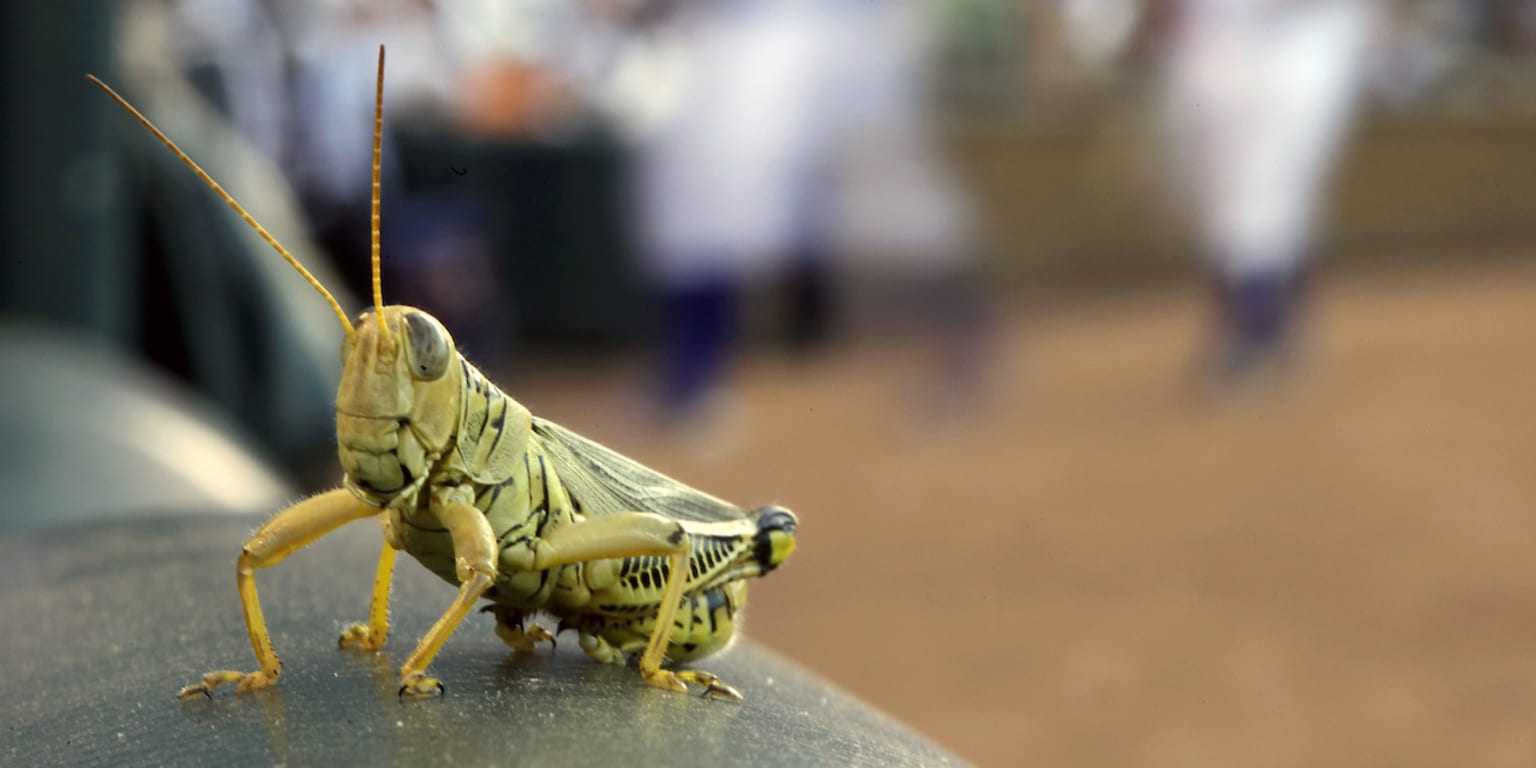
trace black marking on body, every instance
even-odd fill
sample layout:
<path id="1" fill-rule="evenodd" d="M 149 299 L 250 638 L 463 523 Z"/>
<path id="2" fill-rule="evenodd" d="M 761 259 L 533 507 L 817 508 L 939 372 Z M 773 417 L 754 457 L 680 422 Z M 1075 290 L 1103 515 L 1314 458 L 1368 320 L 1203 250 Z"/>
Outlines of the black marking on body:
<path id="1" fill-rule="evenodd" d="M 710 627 L 709 634 L 714 635 L 718 630 L 717 625 L 716 612 L 723 608 L 726 613 L 728 619 L 734 619 L 734 603 L 725 589 L 717 588 L 707 592 L 702 596 L 705 601 L 706 611 Z"/>
<path id="2" fill-rule="evenodd" d="M 724 563 L 731 555 L 731 550 L 738 540 L 733 538 L 708 537 L 702 540 L 690 562 L 689 579 L 695 580 L 712 571 Z"/>
<path id="3" fill-rule="evenodd" d="M 654 606 L 641 604 L 639 605 L 615 605 L 607 604 L 597 606 L 598 611 L 603 613 L 620 614 L 635 614 L 646 613 L 654 610 Z"/>
<path id="4" fill-rule="evenodd" d="M 531 509 L 536 505 L 533 496 L 533 486 L 531 480 L 532 476 L 531 463 L 529 452 L 525 451 L 523 455 L 525 466 L 525 474 L 530 480 L 526 493 L 527 497 L 527 508 Z"/>
<path id="5" fill-rule="evenodd" d="M 753 558 L 761 568 L 761 574 L 765 575 L 775 569 L 778 565 L 773 562 L 773 543 L 771 533 L 776 529 L 762 527 L 762 521 L 759 521 L 759 527 L 753 538 Z"/>
<path id="6" fill-rule="evenodd" d="M 492 510 L 499 501 L 500 495 L 504 489 L 516 487 L 516 480 L 515 475 L 482 492 L 475 505 L 486 513 Z"/>
<path id="7" fill-rule="evenodd" d="M 538 507 L 533 511 L 537 512 L 541 511 L 547 515 L 550 501 L 549 482 L 549 471 L 544 457 L 541 453 L 538 458 L 541 468 L 541 479 L 543 498 Z"/>
<path id="8" fill-rule="evenodd" d="M 496 485 L 485 490 L 476 498 L 476 506 L 483 511 L 488 511 L 494 508 L 502 489 L 503 485 Z"/>
<path id="9" fill-rule="evenodd" d="M 500 405 L 499 419 L 496 423 L 494 427 L 496 431 L 487 455 L 494 455 L 497 448 L 505 435 L 505 425 L 507 413 L 510 410 L 507 405 L 505 395 L 497 390 L 496 393 L 495 403 Z M 488 418 L 486 428 L 487 430 L 492 428 Z"/>
<path id="10" fill-rule="evenodd" d="M 714 611 L 722 607 L 726 608 L 729 616 L 734 616 L 733 604 L 729 597 L 723 589 L 712 589 L 705 593 L 704 597 L 706 600 L 707 609 L 712 616 Z"/>

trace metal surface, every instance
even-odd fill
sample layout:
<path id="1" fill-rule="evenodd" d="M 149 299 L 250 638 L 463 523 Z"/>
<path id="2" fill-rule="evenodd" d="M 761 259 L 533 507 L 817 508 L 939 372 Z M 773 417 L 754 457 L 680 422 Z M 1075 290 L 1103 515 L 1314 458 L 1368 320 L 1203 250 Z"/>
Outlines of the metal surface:
<path id="1" fill-rule="evenodd" d="M 254 669 L 235 590 L 233 564 L 242 539 L 261 521 L 259 517 L 161 518 L 34 531 L 0 538 L 0 646 L 6 671 L 0 705 L 0 764 L 65 764 L 415 764 L 943 765 L 962 761 L 871 708 L 749 641 L 701 664 L 747 694 L 741 705 L 674 694 L 645 686 L 634 669 L 591 663 L 566 634 L 556 654 L 515 655 L 495 636 L 489 615 L 472 614 L 437 658 L 431 671 L 447 685 L 443 699 L 402 703 L 397 697 L 396 667 L 454 594 L 454 589 L 404 557 L 396 573 L 390 642 L 378 655 L 337 650 L 336 637 L 346 623 L 364 618 L 380 532 L 369 522 L 353 524 L 258 575 L 265 613 L 285 668 L 277 688 L 241 696 L 222 689 L 214 699 L 177 703 L 173 692 L 213 668 Z"/>

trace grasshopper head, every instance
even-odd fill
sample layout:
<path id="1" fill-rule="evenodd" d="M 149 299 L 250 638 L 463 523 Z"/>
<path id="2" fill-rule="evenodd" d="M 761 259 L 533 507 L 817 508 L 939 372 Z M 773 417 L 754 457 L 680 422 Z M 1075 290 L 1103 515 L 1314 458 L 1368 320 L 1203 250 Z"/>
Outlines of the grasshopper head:
<path id="1" fill-rule="evenodd" d="M 381 501 L 426 476 L 432 462 L 451 447 L 460 417 L 462 374 L 453 340 L 441 323 L 425 312 L 412 306 L 384 306 L 380 318 L 372 311 L 364 312 L 343 344 L 343 372 L 337 396 L 338 451 L 349 487 L 369 501 Z"/>

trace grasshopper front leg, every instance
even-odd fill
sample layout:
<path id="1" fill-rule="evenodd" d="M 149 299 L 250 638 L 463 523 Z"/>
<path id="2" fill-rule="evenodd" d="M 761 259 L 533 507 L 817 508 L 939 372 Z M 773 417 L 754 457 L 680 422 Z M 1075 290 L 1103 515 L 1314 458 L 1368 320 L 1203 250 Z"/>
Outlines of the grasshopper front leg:
<path id="1" fill-rule="evenodd" d="M 680 692 L 687 692 L 686 680 L 706 686 L 705 695 L 741 701 L 741 694 L 711 673 L 698 670 L 666 670 L 661 667 L 687 581 L 690 540 L 688 533 L 678 522 L 656 514 L 643 512 L 622 512 L 590 518 L 559 528 L 544 536 L 536 545 L 534 569 L 542 570 L 572 563 L 604 559 L 646 556 L 664 556 L 669 558 L 667 579 L 653 629 L 639 664 L 643 679 L 650 685 Z"/>
<path id="2" fill-rule="evenodd" d="M 353 520 L 378 514 L 382 510 L 358 502 L 346 489 L 337 489 L 301 502 L 280 512 L 265 523 L 245 542 L 237 562 L 237 582 L 250 641 L 260 669 L 249 673 L 223 669 L 207 673 L 199 683 L 182 688 L 176 696 L 183 701 L 202 695 L 211 696 L 212 689 L 234 682 L 238 693 L 269 687 L 279 678 L 281 663 L 273 649 L 260 606 L 254 576 L 255 569 L 269 567 L 342 525 Z"/>

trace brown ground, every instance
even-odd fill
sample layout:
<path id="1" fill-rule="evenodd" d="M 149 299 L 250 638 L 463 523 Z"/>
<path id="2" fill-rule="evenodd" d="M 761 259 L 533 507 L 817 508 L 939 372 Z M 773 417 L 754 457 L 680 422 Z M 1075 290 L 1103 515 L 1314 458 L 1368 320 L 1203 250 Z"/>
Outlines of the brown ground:
<path id="1" fill-rule="evenodd" d="M 1201 294 L 1179 290 L 1018 317 L 1005 333 L 996 401 L 963 429 L 930 430 L 900 386 L 914 370 L 894 352 L 855 348 L 813 367 L 762 358 L 749 362 L 741 380 L 743 430 L 736 449 L 708 461 L 688 441 L 657 441 L 612 417 L 626 400 L 615 378 L 561 370 L 513 386 L 533 408 L 723 496 L 749 502 L 781 500 L 801 515 L 801 549 L 787 567 L 754 587 L 749 634 L 843 685 L 979 763 L 990 765 L 1193 766 L 1536 765 L 1536 266 L 1504 266 L 1332 278 L 1321 288 L 1308 372 L 1287 396 L 1223 408 L 1196 404 L 1183 377 L 1203 320 Z"/>

